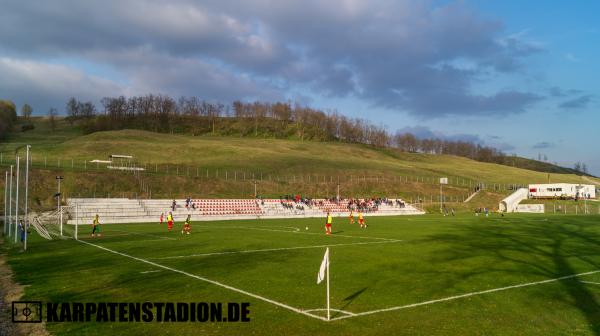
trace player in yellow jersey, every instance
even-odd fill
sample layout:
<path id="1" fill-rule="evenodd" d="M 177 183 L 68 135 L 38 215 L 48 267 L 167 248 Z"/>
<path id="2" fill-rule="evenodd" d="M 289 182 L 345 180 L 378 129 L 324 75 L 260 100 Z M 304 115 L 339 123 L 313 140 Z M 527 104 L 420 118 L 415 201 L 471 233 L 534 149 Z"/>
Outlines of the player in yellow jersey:
<path id="1" fill-rule="evenodd" d="M 167 214 L 167 218 L 168 230 L 171 231 L 173 227 L 173 217 L 172 212 L 169 212 L 168 216 Z"/>
<path id="2" fill-rule="evenodd" d="M 331 217 L 330 212 L 327 212 L 327 215 L 325 227 L 326 235 L 330 235 L 331 234 L 332 220 L 332 215 Z"/>
<path id="3" fill-rule="evenodd" d="M 96 214 L 92 225 L 93 227 L 91 236 L 93 237 L 97 235 L 99 237 L 101 236 L 100 227 L 99 216 L 100 215 Z"/>
<path id="4" fill-rule="evenodd" d="M 351 209 L 349 217 L 349 223 L 351 224 L 355 224 L 354 215 L 353 217 L 353 212 Z"/>
<path id="5" fill-rule="evenodd" d="M 359 224 L 361 228 L 365 228 L 367 227 L 367 223 L 366 225 L 362 212 L 359 212 Z"/>
<path id="6" fill-rule="evenodd" d="M 183 228 L 181 232 L 183 234 L 188 234 L 188 236 L 191 232 L 191 215 L 188 215 L 185 221 Z"/>

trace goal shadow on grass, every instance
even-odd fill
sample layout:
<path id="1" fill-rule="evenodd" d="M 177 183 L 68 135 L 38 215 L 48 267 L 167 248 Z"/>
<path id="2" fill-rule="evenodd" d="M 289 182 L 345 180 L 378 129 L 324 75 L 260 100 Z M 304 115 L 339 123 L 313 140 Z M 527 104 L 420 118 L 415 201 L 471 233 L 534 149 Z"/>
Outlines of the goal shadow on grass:
<path id="1" fill-rule="evenodd" d="M 548 279 L 571 275 L 586 271 L 600 270 L 600 260 L 592 258 L 600 254 L 600 231 L 598 227 L 570 218 L 566 224 L 565 219 L 557 218 L 542 222 L 531 222 L 508 218 L 488 221 L 484 223 L 460 226 L 455 229 L 457 233 L 447 233 L 430 237 L 434 241 L 443 241 L 450 246 L 436 255 L 435 262 L 458 262 L 478 256 L 493 257 L 500 262 L 505 261 L 521 266 L 513 270 L 492 267 L 488 264 L 480 269 L 459 274 L 459 281 L 464 281 L 477 275 L 501 271 L 507 273 L 532 275 L 537 278 Z M 595 335 L 600 335 L 600 305 L 587 285 L 576 277 L 559 282 L 569 297 L 563 301 L 576 308 L 587 321 L 591 332 Z M 578 265 L 578 270 L 573 266 L 576 261 Z"/>

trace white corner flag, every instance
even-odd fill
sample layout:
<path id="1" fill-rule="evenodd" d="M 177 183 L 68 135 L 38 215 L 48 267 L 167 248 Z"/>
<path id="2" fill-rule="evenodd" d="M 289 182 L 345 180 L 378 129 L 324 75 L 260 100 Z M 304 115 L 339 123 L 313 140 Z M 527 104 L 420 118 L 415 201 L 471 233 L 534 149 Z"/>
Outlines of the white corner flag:
<path id="1" fill-rule="evenodd" d="M 317 284 L 320 284 L 325 278 L 327 281 L 327 320 L 330 320 L 330 300 L 329 295 L 330 297 L 329 274 L 329 248 L 327 248 L 322 261 L 317 277 Z"/>
<path id="2" fill-rule="evenodd" d="M 324 280 L 326 275 L 325 273 L 329 266 L 329 248 L 327 248 L 322 261 L 317 277 L 317 284 L 319 284 Z"/>

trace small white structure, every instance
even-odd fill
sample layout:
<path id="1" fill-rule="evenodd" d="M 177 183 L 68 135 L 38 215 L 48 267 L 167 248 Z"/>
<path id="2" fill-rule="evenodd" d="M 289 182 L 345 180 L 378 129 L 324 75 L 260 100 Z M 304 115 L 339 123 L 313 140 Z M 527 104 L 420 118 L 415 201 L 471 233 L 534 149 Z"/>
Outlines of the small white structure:
<path id="1" fill-rule="evenodd" d="M 117 166 L 113 166 L 109 165 L 108 164 L 107 169 L 115 170 L 130 171 L 145 171 L 145 168 L 141 167 L 133 167 Z"/>
<path id="2" fill-rule="evenodd" d="M 504 212 L 515 212 L 520 202 L 528 197 L 528 190 L 525 188 L 521 188 L 516 191 L 504 199 L 499 203 L 499 211 Z"/>
<path id="3" fill-rule="evenodd" d="M 523 213 L 545 213 L 545 208 L 544 204 L 518 204 L 514 212 Z"/>
<path id="4" fill-rule="evenodd" d="M 596 198 L 596 189 L 594 185 L 559 183 L 552 184 L 529 184 L 529 198 L 572 198 L 585 199 Z"/>

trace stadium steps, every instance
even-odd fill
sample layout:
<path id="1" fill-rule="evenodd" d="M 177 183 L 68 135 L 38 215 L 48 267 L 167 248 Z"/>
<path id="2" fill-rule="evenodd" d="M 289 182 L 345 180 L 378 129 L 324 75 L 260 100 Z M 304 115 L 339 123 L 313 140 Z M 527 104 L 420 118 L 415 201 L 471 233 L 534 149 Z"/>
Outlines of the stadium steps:
<path id="1" fill-rule="evenodd" d="M 468 198 L 464 200 L 464 203 L 467 203 L 478 194 L 481 190 L 480 188 L 479 190 L 478 190 L 471 194 Z"/>
<path id="2" fill-rule="evenodd" d="M 332 215 L 336 217 L 348 216 L 347 203 L 337 204 L 333 203 L 322 206 L 309 206 L 291 201 L 283 201 L 291 206 L 291 208 L 284 207 L 281 200 L 275 199 L 256 200 L 252 199 L 193 199 L 196 208 L 185 208 L 185 199 L 175 199 L 177 206 L 174 212 L 171 208 L 173 199 L 153 200 L 141 200 L 121 198 L 117 199 L 96 199 L 75 198 L 67 200 L 67 204 L 71 206 L 67 210 L 67 224 L 75 224 L 75 207 L 79 217 L 79 224 L 91 224 L 96 214 L 100 216 L 100 223 L 118 223 L 159 222 L 161 213 L 165 223 L 168 212 L 172 212 L 175 222 L 183 222 L 189 214 L 194 221 L 245 219 L 268 218 L 289 218 L 322 217 L 329 208 Z M 403 208 L 395 206 L 381 205 L 376 211 L 364 213 L 368 216 L 379 216 L 422 214 L 425 213 L 409 205 Z M 305 210 L 297 209 L 298 205 L 302 206 Z"/>

